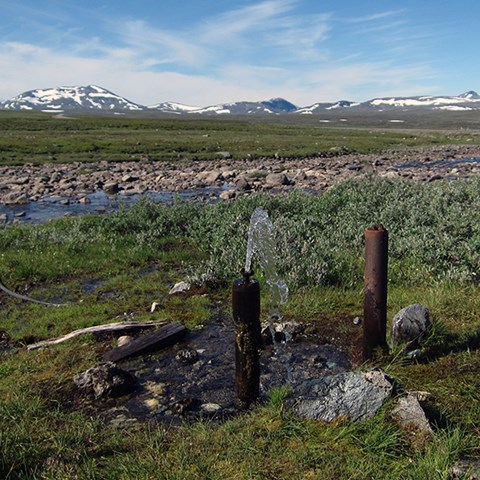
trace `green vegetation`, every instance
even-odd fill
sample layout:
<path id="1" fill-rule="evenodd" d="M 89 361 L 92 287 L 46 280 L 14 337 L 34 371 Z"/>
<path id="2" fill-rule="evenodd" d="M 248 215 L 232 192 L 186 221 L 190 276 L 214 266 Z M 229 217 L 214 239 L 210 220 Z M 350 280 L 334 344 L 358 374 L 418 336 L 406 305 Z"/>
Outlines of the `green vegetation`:
<path id="1" fill-rule="evenodd" d="M 68 218 L 38 226 L 8 226 L 0 231 L 0 279 L 14 290 L 46 300 L 72 303 L 67 307 L 55 310 L 2 296 L 0 326 L 15 343 L 0 354 L 0 477 L 8 479 L 150 479 L 426 479 L 447 479 L 453 463 L 462 456 L 479 456 L 480 412 L 480 317 L 480 291 L 476 277 L 480 269 L 480 180 L 425 184 L 375 179 L 343 183 L 318 197 L 295 194 L 274 197 L 256 195 L 221 204 L 201 206 L 192 203 L 156 204 L 146 200 L 110 216 Z M 267 403 L 218 426 L 200 422 L 176 428 L 149 424 L 119 427 L 103 423 L 73 398 L 72 376 L 95 364 L 112 340 L 84 337 L 50 349 L 29 352 L 22 346 L 34 340 L 58 336 L 77 328 L 109 322 L 117 318 L 151 319 L 170 318 L 192 327 L 206 323 L 218 309 L 229 312 L 229 284 L 238 274 L 244 260 L 248 224 L 251 213 L 259 205 L 268 211 L 278 231 L 279 268 L 293 292 L 284 312 L 287 318 L 308 323 L 327 339 L 336 338 L 353 356 L 357 347 L 351 334 L 351 318 L 362 313 L 363 228 L 381 222 L 390 231 L 389 318 L 409 303 L 422 303 L 430 307 L 435 326 L 424 347 L 425 362 L 406 365 L 397 349 L 379 364 L 399 382 L 399 390 L 426 390 L 432 394 L 428 407 L 436 421 L 434 437 L 421 452 L 412 448 L 405 434 L 390 420 L 391 402 L 372 420 L 354 424 L 343 420 L 331 425 L 298 419 L 282 407 L 286 390 L 273 390 Z M 178 298 L 166 295 L 171 284 L 188 276 L 199 283 L 190 295 Z M 160 311 L 150 313 L 151 302 L 160 301 Z"/>
<path id="2" fill-rule="evenodd" d="M 376 152 L 389 148 L 402 148 L 446 144 L 479 144 L 480 138 L 470 131 L 447 131 L 443 133 L 398 131 L 384 126 L 383 130 L 356 129 L 346 128 L 340 124 L 332 127 L 299 119 L 291 123 L 280 120 L 265 121 L 237 119 L 173 119 L 94 117 L 54 118 L 48 115 L 5 112 L 0 112 L 0 165 L 21 164 L 61 163 L 77 161 L 84 162 L 138 160 L 142 159 L 183 161 L 211 159 L 221 152 L 228 152 L 235 158 L 254 158 L 281 156 L 290 158 L 321 155 L 333 155 L 343 152 Z"/>

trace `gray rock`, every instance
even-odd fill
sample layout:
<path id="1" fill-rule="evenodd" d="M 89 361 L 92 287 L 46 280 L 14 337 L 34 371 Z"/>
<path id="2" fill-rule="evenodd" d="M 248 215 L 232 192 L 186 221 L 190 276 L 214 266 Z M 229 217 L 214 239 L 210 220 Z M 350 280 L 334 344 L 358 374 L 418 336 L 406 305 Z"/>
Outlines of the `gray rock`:
<path id="1" fill-rule="evenodd" d="M 415 343 L 428 331 L 431 326 L 429 315 L 429 311 L 427 307 L 418 304 L 414 304 L 404 308 L 397 313 L 393 320 L 392 331 L 392 343 L 396 345 L 409 342 Z"/>
<path id="2" fill-rule="evenodd" d="M 283 173 L 269 173 L 265 178 L 265 182 L 266 184 L 274 187 L 277 186 L 287 186 L 292 184 L 292 181 Z"/>
<path id="3" fill-rule="evenodd" d="M 127 344 L 130 343 L 133 338 L 132 336 L 127 335 L 123 335 L 117 338 L 117 346 L 119 347 Z"/>
<path id="4" fill-rule="evenodd" d="M 245 177 L 241 177 L 237 180 L 236 184 L 236 188 L 239 190 L 248 191 L 252 189 L 251 185 Z"/>
<path id="5" fill-rule="evenodd" d="M 2 197 L 0 203 L 2 203 L 6 205 L 14 205 L 27 204 L 29 200 L 27 196 L 23 193 L 12 192 Z"/>
<path id="6" fill-rule="evenodd" d="M 6 223 L 8 220 L 7 214 L 3 213 L 1 214 L 0 215 L 0 223 Z"/>
<path id="7" fill-rule="evenodd" d="M 400 426 L 403 429 L 408 433 L 408 441 L 414 448 L 423 449 L 428 438 L 430 438 L 433 433 L 429 422 L 419 401 L 422 397 L 423 393 L 417 394 L 417 392 L 410 392 L 404 397 L 400 398 L 395 408 L 392 412 L 392 416 Z"/>
<path id="8" fill-rule="evenodd" d="M 213 171 L 207 175 L 205 179 L 206 183 L 210 184 L 214 183 L 218 181 L 223 181 L 224 178 L 223 177 L 222 173 L 217 171 Z"/>
<path id="9" fill-rule="evenodd" d="M 457 479 L 480 480 L 480 459 L 472 458 L 470 459 L 462 459 L 456 462 L 452 469 L 452 475 L 448 478 Z"/>
<path id="10" fill-rule="evenodd" d="M 170 291 L 169 292 L 170 295 L 176 294 L 178 293 L 182 293 L 189 290 L 191 287 L 191 285 L 189 283 L 182 281 L 174 285 Z"/>
<path id="11" fill-rule="evenodd" d="M 130 373 L 118 367 L 110 361 L 91 368 L 86 371 L 75 376 L 73 380 L 75 386 L 89 393 L 93 393 L 96 399 L 103 398 L 123 396 L 132 392 L 136 389 L 136 377 Z"/>
<path id="12" fill-rule="evenodd" d="M 205 403 L 201 405 L 201 411 L 208 415 L 213 415 L 220 412 L 223 408 L 221 406 L 215 403 Z"/>
<path id="13" fill-rule="evenodd" d="M 232 199 L 236 197 L 236 191 L 234 190 L 223 190 L 219 196 L 220 199 L 224 200 L 228 200 Z"/>
<path id="14" fill-rule="evenodd" d="M 392 394 L 393 390 L 393 385 L 386 375 L 380 371 L 371 371 L 367 372 L 348 372 L 307 381 L 297 387 L 294 392 L 296 397 L 293 402 L 293 411 L 301 417 L 329 422 L 342 417 L 348 418 L 354 421 L 362 420 L 372 417 Z"/>
<path id="15" fill-rule="evenodd" d="M 190 348 L 186 348 L 177 352 L 176 356 L 175 358 L 182 363 L 187 364 L 192 364 L 196 363 L 199 359 L 199 355 L 197 351 L 194 349 Z"/>
<path id="16" fill-rule="evenodd" d="M 125 174 L 122 178 L 121 181 L 125 183 L 128 183 L 137 181 L 140 178 L 137 176 L 129 174 Z"/>
<path id="17" fill-rule="evenodd" d="M 103 189 L 105 193 L 109 194 L 113 194 L 118 193 L 119 189 L 119 186 L 117 182 L 108 182 L 103 185 Z"/>

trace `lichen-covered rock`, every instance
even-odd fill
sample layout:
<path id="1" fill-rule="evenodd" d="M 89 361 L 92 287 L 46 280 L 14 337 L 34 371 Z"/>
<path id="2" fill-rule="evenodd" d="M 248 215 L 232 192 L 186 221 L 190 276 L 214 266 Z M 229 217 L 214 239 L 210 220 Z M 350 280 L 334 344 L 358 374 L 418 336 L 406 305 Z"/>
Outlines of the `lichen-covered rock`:
<path id="1" fill-rule="evenodd" d="M 304 418 L 320 420 L 327 422 L 331 422 L 338 418 L 347 418 L 354 421 L 367 419 L 373 416 L 383 404 L 393 394 L 393 385 L 389 378 L 381 371 L 372 371 L 368 372 L 348 372 L 307 381 L 295 388 L 292 408 L 296 414 Z"/>
<path id="2" fill-rule="evenodd" d="M 93 393 L 96 399 L 103 398 L 123 396 L 132 392 L 136 389 L 137 384 L 135 376 L 128 372 L 118 367 L 114 363 L 108 362 L 91 368 L 86 371 L 75 376 L 73 380 L 75 386 L 83 390 L 87 393 Z"/>
<path id="3" fill-rule="evenodd" d="M 431 325 L 428 307 L 418 304 L 414 304 L 404 308 L 397 313 L 393 320 L 392 331 L 392 344 L 397 345 L 403 343 L 418 343 L 418 340 L 428 331 Z"/>
<path id="4" fill-rule="evenodd" d="M 410 392 L 405 396 L 400 398 L 391 415 L 406 433 L 408 441 L 414 448 L 423 449 L 426 442 L 433 434 L 430 424 L 420 403 L 420 399 L 421 392 Z"/>

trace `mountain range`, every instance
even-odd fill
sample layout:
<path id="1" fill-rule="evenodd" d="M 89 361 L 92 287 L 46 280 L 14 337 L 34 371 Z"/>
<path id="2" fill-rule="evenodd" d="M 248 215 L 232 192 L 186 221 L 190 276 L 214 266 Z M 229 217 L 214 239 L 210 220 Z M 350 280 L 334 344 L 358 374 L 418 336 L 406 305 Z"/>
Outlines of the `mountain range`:
<path id="1" fill-rule="evenodd" d="M 480 95 L 474 91 L 469 91 L 457 96 L 424 96 L 376 98 L 365 102 L 352 102 L 344 100 L 330 103 L 317 103 L 304 107 L 299 107 L 284 99 L 278 98 L 256 102 L 244 101 L 201 107 L 195 107 L 173 102 L 166 102 L 145 106 L 131 101 L 96 85 L 90 85 L 30 90 L 0 104 L 0 109 L 9 110 L 20 110 L 41 111 L 50 113 L 97 112 L 101 113 L 110 112 L 114 114 L 139 113 L 152 113 L 181 115 L 186 114 L 209 115 L 277 115 L 281 114 L 300 115 L 317 115 L 337 111 L 403 111 L 430 110 L 463 111 L 480 110 Z"/>

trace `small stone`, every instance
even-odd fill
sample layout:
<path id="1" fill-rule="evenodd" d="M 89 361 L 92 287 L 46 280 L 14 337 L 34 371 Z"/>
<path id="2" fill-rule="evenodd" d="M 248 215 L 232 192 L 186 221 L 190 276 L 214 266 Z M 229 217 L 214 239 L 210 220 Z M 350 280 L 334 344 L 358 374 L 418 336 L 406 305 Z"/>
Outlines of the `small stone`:
<path id="1" fill-rule="evenodd" d="M 117 346 L 119 347 L 125 345 L 131 341 L 132 339 L 132 337 L 127 335 L 123 335 L 123 336 L 118 337 L 117 342 Z"/>
<path id="2" fill-rule="evenodd" d="M 166 386 L 165 383 L 158 383 L 150 381 L 147 381 L 146 385 L 145 383 L 145 388 L 150 394 L 160 396 L 164 394 Z"/>
<path id="3" fill-rule="evenodd" d="M 152 411 L 157 410 L 160 404 L 160 403 L 158 399 L 154 398 L 149 398 L 144 401 L 144 403 L 149 410 Z"/>
<path id="4" fill-rule="evenodd" d="M 90 198 L 87 197 L 83 197 L 79 199 L 79 203 L 84 204 L 90 204 L 91 202 Z"/>
<path id="5" fill-rule="evenodd" d="M 214 183 L 218 181 L 222 181 L 223 180 L 223 176 L 221 172 L 216 172 L 214 171 L 207 175 L 207 176 L 205 179 L 205 181 L 209 184 Z"/>
<path id="6" fill-rule="evenodd" d="M 236 183 L 236 188 L 239 190 L 248 191 L 252 189 L 252 188 L 250 184 L 245 177 L 240 177 Z"/>
<path id="7" fill-rule="evenodd" d="M 236 191 L 234 190 L 223 190 L 219 196 L 220 199 L 225 200 L 229 200 L 235 198 L 236 194 Z"/>
<path id="8" fill-rule="evenodd" d="M 269 173 L 265 178 L 265 182 L 266 184 L 274 187 L 277 186 L 285 186 L 292 185 L 292 181 L 283 173 Z"/>
<path id="9" fill-rule="evenodd" d="M 119 186 L 117 182 L 108 182 L 103 185 L 103 189 L 105 193 L 110 194 L 114 194 L 118 193 L 119 189 Z"/>
<path id="10" fill-rule="evenodd" d="M 417 361 L 421 359 L 423 355 L 423 351 L 420 349 L 416 349 L 408 351 L 405 354 L 405 358 L 410 361 Z"/>
<path id="11" fill-rule="evenodd" d="M 183 349 L 178 352 L 175 358 L 179 361 L 185 364 L 193 364 L 197 362 L 199 358 L 198 352 L 194 349 L 188 348 L 184 349 Z"/>
<path id="12" fill-rule="evenodd" d="M 123 181 L 121 182 L 128 183 L 133 182 L 138 180 L 138 177 L 133 175 L 127 174 L 123 176 L 121 180 Z"/>
<path id="13" fill-rule="evenodd" d="M 358 326 L 359 325 L 362 323 L 362 319 L 358 316 L 353 319 L 353 324 Z"/>
<path id="14" fill-rule="evenodd" d="M 215 403 L 205 403 L 201 405 L 201 411 L 205 413 L 211 415 L 215 414 L 221 411 L 222 407 L 219 405 Z"/>
<path id="15" fill-rule="evenodd" d="M 169 292 L 169 295 L 171 295 L 185 292 L 189 290 L 190 290 L 191 286 L 190 284 L 184 281 L 183 281 L 176 283 Z"/>
<path id="16" fill-rule="evenodd" d="M 3 213 L 1 214 L 0 215 L 0 222 L 2 223 L 6 223 L 8 220 L 7 214 Z"/>
<path id="17" fill-rule="evenodd" d="M 26 212 L 22 211 L 20 212 L 18 212 L 14 214 L 14 217 L 19 218 L 24 217 L 26 214 Z"/>
<path id="18" fill-rule="evenodd" d="M 96 399 L 122 396 L 133 392 L 136 388 L 136 377 L 130 373 L 118 367 L 113 362 L 109 362 L 93 367 L 82 373 L 75 376 L 73 380 L 75 386 L 89 393 L 93 393 Z"/>

